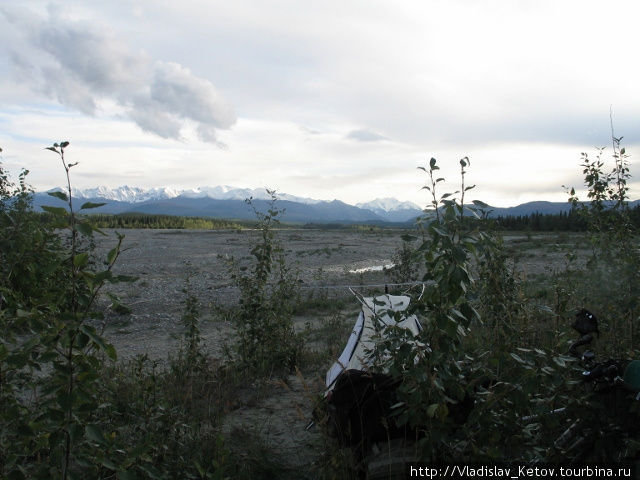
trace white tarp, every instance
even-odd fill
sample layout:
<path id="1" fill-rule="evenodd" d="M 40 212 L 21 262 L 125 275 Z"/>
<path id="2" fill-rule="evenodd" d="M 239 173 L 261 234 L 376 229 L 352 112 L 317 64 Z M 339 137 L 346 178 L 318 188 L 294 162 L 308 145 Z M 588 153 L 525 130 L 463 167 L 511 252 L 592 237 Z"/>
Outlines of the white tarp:
<path id="1" fill-rule="evenodd" d="M 328 371 L 326 377 L 327 390 L 331 390 L 337 378 L 343 371 L 353 369 L 362 370 L 371 365 L 367 352 L 373 350 L 374 344 L 373 336 L 376 332 L 374 321 L 387 326 L 396 325 L 410 330 L 414 336 L 420 332 L 421 326 L 415 315 L 407 317 L 403 316 L 399 322 L 394 321 L 393 313 L 405 311 L 409 305 L 410 299 L 406 296 L 383 295 L 376 297 L 361 298 L 363 306 L 349 339 L 342 353 L 339 358 Z"/>

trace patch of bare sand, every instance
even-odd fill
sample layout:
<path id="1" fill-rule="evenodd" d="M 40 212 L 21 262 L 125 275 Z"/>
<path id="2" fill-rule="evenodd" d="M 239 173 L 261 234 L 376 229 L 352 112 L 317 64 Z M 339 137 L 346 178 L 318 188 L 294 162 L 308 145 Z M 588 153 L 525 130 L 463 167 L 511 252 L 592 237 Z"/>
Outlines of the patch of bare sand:
<path id="1" fill-rule="evenodd" d="M 242 407 L 226 416 L 223 422 L 223 434 L 230 442 L 243 441 L 245 456 L 256 455 L 263 447 L 266 455 L 273 455 L 273 460 L 290 472 L 297 472 L 299 476 L 292 478 L 314 478 L 314 466 L 322 449 L 322 437 L 317 427 L 306 429 L 311 419 L 311 414 L 320 385 L 309 383 L 300 374 L 288 376 L 285 380 L 271 383 L 268 394 L 258 399 L 255 405 Z M 255 458 L 245 458 L 248 462 L 260 460 Z"/>

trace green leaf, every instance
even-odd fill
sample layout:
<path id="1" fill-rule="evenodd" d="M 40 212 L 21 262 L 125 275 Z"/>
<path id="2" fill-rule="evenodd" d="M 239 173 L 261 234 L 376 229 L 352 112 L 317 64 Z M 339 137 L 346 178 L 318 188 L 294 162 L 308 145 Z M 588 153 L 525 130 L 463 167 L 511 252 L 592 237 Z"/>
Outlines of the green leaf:
<path id="1" fill-rule="evenodd" d="M 42 210 L 43 210 L 57 216 L 65 216 L 67 215 L 67 211 L 65 208 L 61 207 L 45 206 L 41 206 Z"/>
<path id="2" fill-rule="evenodd" d="M 93 228 L 89 223 L 85 222 L 79 222 L 75 224 L 77 229 L 82 235 L 89 236 L 93 233 Z"/>
<path id="3" fill-rule="evenodd" d="M 101 445 L 106 445 L 107 443 L 99 426 L 90 424 L 85 427 L 85 432 L 88 440 L 92 441 Z"/>
<path id="4" fill-rule="evenodd" d="M 116 247 L 112 249 L 108 252 L 107 259 L 108 264 L 113 264 L 113 263 L 115 260 L 118 253 L 118 248 Z"/>
<path id="5" fill-rule="evenodd" d="M 68 228 L 68 223 L 66 219 L 58 218 L 60 219 L 54 220 L 50 223 L 51 228 L 58 229 Z"/>
<path id="6" fill-rule="evenodd" d="M 448 232 L 447 232 L 441 228 L 433 226 L 432 229 L 434 232 L 443 237 L 447 237 L 449 235 Z"/>
<path id="7" fill-rule="evenodd" d="M 85 252 L 76 255 L 73 260 L 73 263 L 75 267 L 80 268 L 85 267 L 88 261 L 88 254 L 89 253 Z"/>
<path id="8" fill-rule="evenodd" d="M 58 198 L 64 201 L 68 201 L 68 197 L 67 197 L 66 193 L 65 193 L 61 191 L 55 191 L 51 192 L 47 192 L 48 195 L 54 197 Z"/>
<path id="9" fill-rule="evenodd" d="M 89 341 L 89 337 L 85 334 L 81 333 L 77 336 L 76 341 L 76 348 L 80 349 L 80 350 L 84 348 L 87 344 Z"/>
<path id="10" fill-rule="evenodd" d="M 135 471 L 130 470 L 124 471 L 125 470 L 117 472 L 117 476 L 118 480 L 137 480 L 138 478 L 137 473 L 136 475 Z"/>
<path id="11" fill-rule="evenodd" d="M 515 359 L 518 363 L 524 364 L 526 363 L 521 357 L 514 353 L 510 353 L 511 357 Z"/>
<path id="12" fill-rule="evenodd" d="M 76 439 L 80 438 L 82 434 L 82 427 L 76 423 L 70 424 L 67 430 L 70 436 L 71 442 L 74 443 L 76 442 Z"/>
<path id="13" fill-rule="evenodd" d="M 95 328 L 88 325 L 82 325 L 80 328 L 81 332 L 87 335 L 91 340 L 98 348 L 106 353 L 111 359 L 115 360 L 117 356 L 115 348 L 110 344 L 107 343 L 101 336 L 96 333 Z"/>
<path id="14" fill-rule="evenodd" d="M 111 271 L 107 269 L 107 270 L 102 271 L 95 274 L 91 280 L 94 284 L 99 284 L 107 280 L 111 279 L 113 275 Z"/>
<path id="15" fill-rule="evenodd" d="M 431 418 L 435 417 L 435 415 L 437 411 L 439 405 L 437 403 L 435 404 L 431 404 L 427 409 L 427 415 Z"/>
<path id="16" fill-rule="evenodd" d="M 553 361 L 558 365 L 561 367 L 566 367 L 566 363 L 563 357 L 553 357 Z"/>
<path id="17" fill-rule="evenodd" d="M 83 209 L 91 209 L 100 207 L 106 205 L 106 202 L 99 203 L 87 202 L 80 207 L 81 211 Z"/>
<path id="18" fill-rule="evenodd" d="M 118 466 L 110 459 L 108 458 L 104 458 L 101 460 L 101 464 L 105 467 L 111 470 L 117 470 Z"/>
<path id="19" fill-rule="evenodd" d="M 444 330 L 449 338 L 454 339 L 456 338 L 458 330 L 458 325 L 457 321 L 450 317 L 447 317 L 448 321 L 442 325 L 443 330 Z"/>
<path id="20" fill-rule="evenodd" d="M 115 347 L 111 344 L 106 343 L 105 346 L 104 350 L 108 357 L 112 359 L 113 360 L 117 360 L 117 353 Z"/>
<path id="21" fill-rule="evenodd" d="M 430 160 L 430 168 L 432 168 L 436 166 L 436 159 L 432 157 Z"/>
<path id="22" fill-rule="evenodd" d="M 100 378 L 100 374 L 94 371 L 86 371 L 79 374 L 78 375 L 78 380 L 82 382 L 92 382 L 97 379 Z"/>
<path id="23" fill-rule="evenodd" d="M 50 150 L 56 153 L 60 153 L 59 152 L 55 147 L 47 147 L 44 149 Z"/>
<path id="24" fill-rule="evenodd" d="M 537 309 L 542 312 L 548 313 L 554 315 L 555 315 L 555 313 L 552 308 L 546 305 L 537 305 Z"/>

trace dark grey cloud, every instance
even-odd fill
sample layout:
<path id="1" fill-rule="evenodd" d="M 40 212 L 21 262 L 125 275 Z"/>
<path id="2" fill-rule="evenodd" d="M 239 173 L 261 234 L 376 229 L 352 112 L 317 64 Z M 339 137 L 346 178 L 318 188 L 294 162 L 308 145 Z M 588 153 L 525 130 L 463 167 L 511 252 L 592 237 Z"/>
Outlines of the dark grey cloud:
<path id="1" fill-rule="evenodd" d="M 154 133 L 163 138 L 179 138 L 182 125 L 179 119 L 172 114 L 164 110 L 163 106 L 152 102 L 148 102 L 138 99 L 135 103 L 135 107 L 130 109 L 128 113 L 129 117 L 141 128 L 146 131 Z"/>
<path id="2" fill-rule="evenodd" d="M 180 116 L 194 120 L 206 127 L 228 128 L 234 122 L 235 117 L 231 108 L 218 93 L 209 81 L 195 76 L 187 69 L 176 63 L 170 63 L 158 62 L 155 67 L 153 79 L 150 91 L 150 99 L 157 104 L 165 106 Z"/>
<path id="3" fill-rule="evenodd" d="M 9 25 L 14 26 L 13 35 L 21 38 L 12 38 L 10 55 L 15 77 L 29 83 L 32 89 L 55 99 L 63 105 L 94 116 L 100 100 L 109 100 L 123 107 L 128 117 L 144 130 L 166 138 L 180 138 L 182 128 L 188 121 L 195 125 L 197 134 L 202 140 L 217 144 L 216 130 L 229 128 L 237 121 L 232 107 L 218 92 L 211 82 L 195 75 L 187 68 L 177 63 L 152 60 L 145 52 L 133 50 L 108 30 L 97 25 L 67 19 L 51 9 L 46 17 L 33 13 L 25 8 L 0 8 Z"/>
<path id="4" fill-rule="evenodd" d="M 386 139 L 385 137 L 377 133 L 368 130 L 362 129 L 357 130 L 353 130 L 348 133 L 345 138 L 365 142 L 372 142 L 381 141 Z"/>
<path id="5" fill-rule="evenodd" d="M 47 95 L 54 98 L 60 103 L 89 115 L 94 115 L 97 108 L 94 95 L 86 84 L 67 74 L 61 69 L 54 66 L 41 66 L 40 71 L 43 78 L 39 84 L 38 89 Z"/>

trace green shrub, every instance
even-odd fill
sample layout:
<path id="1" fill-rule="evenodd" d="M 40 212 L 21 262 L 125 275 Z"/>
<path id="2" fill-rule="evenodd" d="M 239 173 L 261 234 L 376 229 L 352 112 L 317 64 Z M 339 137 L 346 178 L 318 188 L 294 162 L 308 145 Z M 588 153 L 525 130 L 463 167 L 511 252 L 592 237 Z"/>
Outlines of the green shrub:
<path id="1" fill-rule="evenodd" d="M 266 213 L 254 209 L 258 224 L 260 238 L 251 251 L 254 258 L 252 266 L 248 269 L 241 267 L 235 259 L 231 258 L 228 262 L 230 275 L 240 290 L 239 305 L 233 314 L 237 337 L 236 347 L 237 359 L 242 367 L 260 375 L 270 375 L 274 373 L 291 372 L 299 361 L 303 346 L 303 339 L 294 332 L 292 315 L 299 296 L 297 277 L 296 272 L 287 264 L 284 251 L 275 236 L 274 227 L 279 223 L 278 216 L 283 212 L 275 207 L 276 197 L 275 192 L 267 190 L 271 197 L 271 202 Z M 250 198 L 246 202 L 253 207 Z"/>
<path id="2" fill-rule="evenodd" d="M 425 188 L 432 193 L 433 214 L 428 218 L 423 242 L 417 249 L 424 263 L 426 286 L 421 296 L 412 300 L 411 312 L 417 314 L 423 328 L 416 339 L 405 329 L 388 329 L 374 352 L 378 367 L 401 380 L 395 414 L 396 422 L 410 426 L 416 433 L 416 449 L 421 460 L 429 462 L 512 461 L 538 459 L 554 420 L 543 420 L 533 429 L 524 429 L 519 419 L 534 412 L 551 410 L 555 402 L 565 399 L 566 384 L 565 357 L 540 349 L 524 348 L 518 325 L 515 321 L 523 310 L 516 283 L 506 268 L 500 240 L 469 226 L 479 224 L 465 221 L 465 214 L 476 212 L 464 205 L 464 193 L 472 188 L 464 184 L 468 158 L 460 160 L 461 172 L 461 189 L 438 197 L 436 187 L 444 178 L 434 178 L 439 166 L 432 158 L 427 171 L 430 182 Z M 488 322 L 483 325 L 477 307 L 486 314 Z M 481 283 L 476 278 L 478 267 L 483 274 Z M 473 202 L 479 209 L 484 207 L 483 202 Z M 489 306 L 489 301 L 500 302 Z"/>
<path id="3" fill-rule="evenodd" d="M 385 269 L 385 274 L 390 278 L 391 282 L 400 284 L 418 281 L 419 264 L 420 258 L 419 252 L 413 246 L 412 241 L 403 239 L 401 245 L 395 249 L 391 259 L 393 266 L 389 268 Z M 407 239 L 411 239 L 411 237 L 404 237 Z"/>
<path id="4" fill-rule="evenodd" d="M 27 170 L 20 173 L 18 186 L 14 185 L 0 163 L 0 295 L 2 299 L 0 305 L 5 313 L 15 313 L 17 309 L 29 310 L 33 307 L 47 309 L 50 304 L 57 304 L 64 298 L 65 280 L 65 272 L 58 268 L 64 254 L 60 239 L 50 224 L 43 223 L 41 218 L 31 209 L 32 191 L 26 183 Z"/>
<path id="5" fill-rule="evenodd" d="M 14 243 L 17 251 L 24 252 L 19 264 L 10 261 L 10 277 L 22 273 L 36 282 L 26 287 L 20 280 L 6 282 L 3 288 L 13 304 L 2 311 L 3 328 L 1 370 L 13 373 L 2 377 L 2 391 L 11 393 L 2 396 L 2 412 L 10 412 L 3 420 L 9 428 L 3 429 L 2 446 L 2 470 L 9 478 L 40 477 L 77 478 L 96 475 L 101 468 L 96 463 L 96 449 L 102 436 L 101 428 L 94 423 L 94 412 L 100 404 L 96 393 L 104 354 L 114 360 L 117 352 L 98 333 L 88 320 L 100 317 L 94 305 L 99 292 L 105 283 L 131 280 L 112 273 L 112 268 L 118 257 L 123 236 L 118 236 L 118 244 L 109 252 L 103 269 L 96 269 L 90 257 L 91 251 L 83 250 L 80 237 L 90 237 L 95 229 L 85 220 L 77 215 L 73 207 L 69 171 L 76 164 L 67 164 L 64 157 L 68 142 L 47 147 L 59 156 L 66 172 L 68 191 L 50 193 L 68 203 L 69 209 L 57 207 L 42 207 L 56 218 L 51 225 L 34 224 L 30 198 L 22 174 L 17 196 L 3 199 L 3 213 L 16 228 L 3 230 L 3 243 Z M 70 247 L 62 249 L 61 235 L 53 236 L 53 228 L 67 229 Z M 85 203 L 79 210 L 94 208 L 97 204 Z M 33 252 L 43 250 L 43 263 Z"/>
<path id="6" fill-rule="evenodd" d="M 615 336 L 615 350 L 622 348 L 632 350 L 637 343 L 640 312 L 640 252 L 638 248 L 638 231 L 629 208 L 628 197 L 630 174 L 628 158 L 625 148 L 621 147 L 621 138 L 613 137 L 613 165 L 609 171 L 602 157 L 603 149 L 599 149 L 595 160 L 590 160 L 586 153 L 582 153 L 582 164 L 585 184 L 589 203 L 581 203 L 572 187 L 569 200 L 588 225 L 591 253 L 586 270 L 577 278 L 580 288 L 579 301 L 595 305 L 593 309 L 608 323 Z"/>
<path id="7" fill-rule="evenodd" d="M 0 177 L 0 243 L 2 247 L 2 268 L 0 316 L 0 472 L 1 478 L 122 479 L 225 478 L 235 467 L 228 462 L 229 455 L 219 431 L 219 421 L 230 400 L 236 374 L 201 353 L 197 304 L 188 291 L 184 315 L 186 351 L 182 350 L 163 368 L 143 357 L 124 364 L 115 364 L 116 351 L 91 324 L 103 316 L 96 306 L 96 300 L 105 283 L 134 280 L 113 272 L 124 236 L 117 234 L 117 242 L 103 263 L 94 258 L 91 237 L 94 232 L 102 233 L 74 209 L 69 171 L 75 164 L 66 163 L 65 151 L 70 143 L 63 142 L 48 148 L 59 156 L 67 175 L 67 191 L 51 193 L 67 203 L 68 208 L 46 207 L 51 223 L 40 223 L 43 217 L 32 213 L 30 191 L 21 174 L 19 187 L 15 188 L 2 170 Z M 79 208 L 83 212 L 100 205 L 87 202 Z"/>

